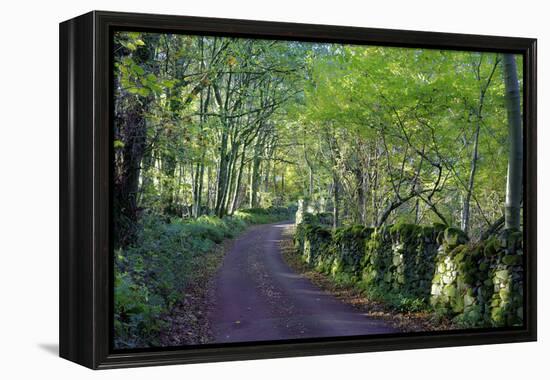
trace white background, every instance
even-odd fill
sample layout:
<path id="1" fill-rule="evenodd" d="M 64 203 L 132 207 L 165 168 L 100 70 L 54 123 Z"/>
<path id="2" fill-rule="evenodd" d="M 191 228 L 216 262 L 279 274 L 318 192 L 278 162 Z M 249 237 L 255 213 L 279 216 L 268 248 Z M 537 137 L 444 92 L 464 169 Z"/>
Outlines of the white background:
<path id="1" fill-rule="evenodd" d="M 143 379 L 177 377 L 191 379 L 226 378 L 252 379 L 291 378 L 328 379 L 366 378 L 393 379 L 500 379 L 541 378 L 549 375 L 550 348 L 548 330 L 548 281 L 544 278 L 550 274 L 547 257 L 550 244 L 546 237 L 550 220 L 549 202 L 542 196 L 549 193 L 550 137 L 546 126 L 550 70 L 548 54 L 550 40 L 548 11 L 544 9 L 545 1 L 507 0 L 458 0 L 452 1 L 392 0 L 360 1 L 334 0 L 329 2 L 289 0 L 264 1 L 224 0 L 183 0 L 175 1 L 153 0 L 106 1 L 74 0 L 69 2 L 9 0 L 2 3 L 0 18 L 0 222 L 0 375 L 3 379 L 32 378 L 82 379 L 92 378 Z M 539 195 L 539 342 L 532 343 L 284 359 L 117 370 L 94 372 L 57 357 L 58 311 L 58 22 L 95 9 L 252 19 L 449 32 L 535 37 L 539 39 L 538 123 Z"/>

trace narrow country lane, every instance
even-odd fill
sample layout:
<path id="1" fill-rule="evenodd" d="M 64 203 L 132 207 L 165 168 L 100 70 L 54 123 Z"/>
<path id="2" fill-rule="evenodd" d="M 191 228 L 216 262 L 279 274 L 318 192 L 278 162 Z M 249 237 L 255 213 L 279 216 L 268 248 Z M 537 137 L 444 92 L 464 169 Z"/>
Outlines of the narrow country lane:
<path id="1" fill-rule="evenodd" d="M 251 227 L 245 234 L 235 240 L 226 256 L 215 280 L 215 301 L 210 317 L 215 343 L 323 337 L 349 336 L 390 333 L 396 331 L 382 321 L 370 318 L 315 286 L 307 279 L 293 272 L 286 264 L 281 256 L 280 245 L 283 229 L 288 227 L 291 221 Z"/>

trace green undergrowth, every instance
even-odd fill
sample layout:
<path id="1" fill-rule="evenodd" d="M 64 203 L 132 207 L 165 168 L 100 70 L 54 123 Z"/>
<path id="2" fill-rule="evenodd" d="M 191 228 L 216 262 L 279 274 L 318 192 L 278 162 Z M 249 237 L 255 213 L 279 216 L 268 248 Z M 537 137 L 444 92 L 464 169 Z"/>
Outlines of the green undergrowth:
<path id="1" fill-rule="evenodd" d="M 139 224 L 139 232 L 135 243 L 130 246 L 115 250 L 115 288 L 114 292 L 115 312 L 114 323 L 116 348 L 154 347 L 159 345 L 160 332 L 167 327 L 160 316 L 171 310 L 193 284 L 193 280 L 200 276 L 211 275 L 221 260 L 221 256 L 215 254 L 217 245 L 240 234 L 248 225 L 269 223 L 293 218 L 292 210 L 280 207 L 266 209 L 246 209 L 237 211 L 234 215 L 221 218 L 213 216 L 202 216 L 196 219 L 172 218 L 169 223 L 159 215 L 149 214 L 142 217 Z"/>
<path id="2" fill-rule="evenodd" d="M 354 285 L 361 289 L 364 296 L 371 301 L 381 302 L 392 309 L 401 312 L 416 312 L 425 311 L 429 312 L 433 310 L 431 308 L 427 303 L 425 299 L 414 295 L 403 293 L 398 293 L 387 287 L 381 286 L 370 286 L 362 282 L 349 285 Z"/>

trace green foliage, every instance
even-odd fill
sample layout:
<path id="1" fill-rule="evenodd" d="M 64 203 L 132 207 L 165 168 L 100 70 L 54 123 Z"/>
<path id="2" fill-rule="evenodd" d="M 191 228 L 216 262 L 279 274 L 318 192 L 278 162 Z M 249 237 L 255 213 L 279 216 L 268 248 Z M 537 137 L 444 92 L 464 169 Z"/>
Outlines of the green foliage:
<path id="1" fill-rule="evenodd" d="M 256 208 L 242 209 L 235 212 L 235 217 L 246 222 L 250 224 L 264 224 L 282 220 L 289 220 L 293 219 L 293 215 L 295 211 L 293 208 L 283 207 L 269 207 L 267 208 Z"/>
<path id="2" fill-rule="evenodd" d="M 115 149 L 119 149 L 124 148 L 125 145 L 123 141 L 119 140 L 114 140 L 113 145 L 113 146 Z"/>
<path id="3" fill-rule="evenodd" d="M 150 347 L 158 345 L 158 334 L 165 327 L 160 317 L 167 312 L 180 300 L 187 286 L 192 284 L 195 273 L 204 269 L 216 245 L 239 234 L 250 224 L 273 222 L 289 218 L 295 210 L 286 208 L 274 208 L 270 209 L 250 209 L 237 211 L 234 216 L 220 218 L 213 216 L 202 216 L 196 219 L 172 218 L 168 224 L 160 215 L 146 214 L 141 218 L 138 239 L 134 245 L 115 251 L 115 346 L 119 348 Z"/>
<path id="4" fill-rule="evenodd" d="M 500 54 L 422 49 L 327 44 L 156 33 L 118 32 L 114 33 L 114 129 L 115 245 L 117 249 L 116 329 L 118 346 L 154 345 L 161 315 L 172 307 L 216 244 L 241 232 L 247 225 L 292 219 L 295 208 L 282 207 L 304 198 L 294 241 L 305 261 L 340 282 L 357 284 L 402 311 L 433 307 L 461 319 L 461 323 L 518 324 L 522 256 L 521 231 L 508 231 L 480 242 L 483 230 L 501 216 L 505 195 L 508 143 L 507 113 Z"/>
<path id="5" fill-rule="evenodd" d="M 312 81 L 306 85 L 304 106 L 297 111 L 300 121 L 298 126 L 306 136 L 307 165 L 315 158 L 316 170 L 328 174 L 318 180 L 327 182 L 336 177 L 351 189 L 358 189 L 366 175 L 379 181 L 368 196 L 368 201 L 390 206 L 396 199 L 403 199 L 418 189 L 417 183 L 430 194 L 430 202 L 424 197 L 413 197 L 392 211 L 388 218 L 388 224 L 401 222 L 430 224 L 437 221 L 449 225 L 460 224 L 462 205 L 460 199 L 468 190 L 476 124 L 482 124 L 475 164 L 475 185 L 471 190 L 478 207 L 471 207 L 468 226 L 473 238 L 479 238 L 487 219 L 494 220 L 501 216 L 505 185 L 507 144 L 506 110 L 503 104 L 504 89 L 499 55 L 470 52 L 457 52 L 417 49 L 393 49 L 385 47 L 344 46 L 313 55 L 309 62 Z M 356 211 L 365 195 L 357 191 L 342 191 L 340 202 L 346 210 L 343 220 L 351 219 L 350 224 L 359 222 L 376 226 L 381 209 L 367 208 L 366 215 Z M 439 181 L 446 177 L 444 185 Z"/>
<path id="6" fill-rule="evenodd" d="M 136 284 L 128 273 L 118 273 L 117 271 L 115 281 L 115 310 L 114 323 L 116 335 L 115 340 L 115 345 L 120 348 L 141 346 L 145 341 L 150 345 L 154 345 L 158 344 L 157 339 L 158 334 L 163 325 L 159 318 L 163 310 L 163 302 L 159 297 L 151 296 L 147 287 L 143 285 Z"/>
<path id="7" fill-rule="evenodd" d="M 393 309 L 400 312 L 416 312 L 430 310 L 424 299 L 402 293 L 392 291 L 392 289 L 384 285 L 378 286 L 365 286 L 364 283 L 359 283 L 358 287 L 363 290 L 364 295 L 369 299 L 375 301 L 382 302 Z"/>

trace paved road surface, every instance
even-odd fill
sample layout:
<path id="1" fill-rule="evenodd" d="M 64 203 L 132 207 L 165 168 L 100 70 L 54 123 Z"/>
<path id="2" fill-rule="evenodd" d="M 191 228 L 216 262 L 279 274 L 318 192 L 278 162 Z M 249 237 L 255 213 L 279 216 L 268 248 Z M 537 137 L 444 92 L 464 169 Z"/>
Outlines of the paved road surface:
<path id="1" fill-rule="evenodd" d="M 321 290 L 305 278 L 292 271 L 285 263 L 280 252 L 280 242 L 283 231 L 291 222 L 254 226 L 234 241 L 215 279 L 215 304 L 210 316 L 215 342 L 220 343 L 303 338 L 345 336 L 376 334 L 397 332 L 380 320 L 372 319 Z"/>

